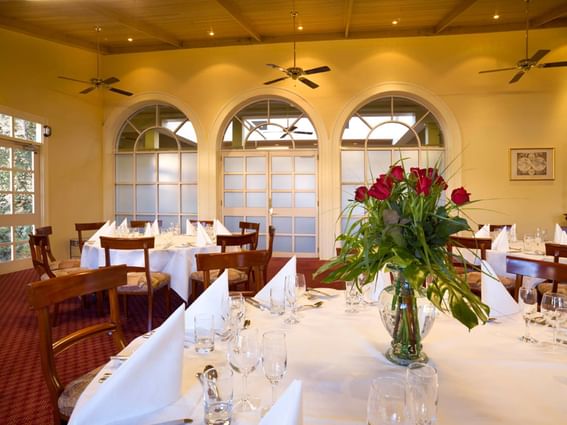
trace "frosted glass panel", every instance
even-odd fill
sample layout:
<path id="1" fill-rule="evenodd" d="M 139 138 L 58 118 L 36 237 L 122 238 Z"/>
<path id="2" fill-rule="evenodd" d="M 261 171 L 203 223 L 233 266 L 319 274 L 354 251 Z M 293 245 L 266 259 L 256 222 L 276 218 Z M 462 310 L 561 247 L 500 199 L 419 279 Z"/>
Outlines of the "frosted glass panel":
<path id="1" fill-rule="evenodd" d="M 183 153 L 181 156 L 182 163 L 181 168 L 182 166 L 182 170 L 181 177 L 183 182 L 190 182 L 192 183 L 197 182 L 197 153 Z"/>
<path id="2" fill-rule="evenodd" d="M 244 181 L 243 176 L 244 175 L 225 175 L 224 178 L 224 188 L 229 190 L 233 190 L 242 189 L 244 188 L 243 181 Z"/>
<path id="3" fill-rule="evenodd" d="M 242 192 L 225 192 L 224 197 L 224 201 L 225 207 L 229 208 L 233 208 L 244 207 L 244 196 Z"/>
<path id="4" fill-rule="evenodd" d="M 247 189 L 250 190 L 261 190 L 266 189 L 266 176 L 264 175 L 247 175 L 246 179 L 247 183 Z"/>
<path id="5" fill-rule="evenodd" d="M 295 172 L 298 173 L 314 173 L 316 172 L 315 168 L 315 157 L 295 157 Z"/>
<path id="6" fill-rule="evenodd" d="M 156 213 L 156 185 L 138 185 L 136 188 L 136 209 L 138 213 Z"/>
<path id="7" fill-rule="evenodd" d="M 387 172 L 392 164 L 391 159 L 391 151 L 368 151 L 368 157 L 367 184 L 373 183 L 378 176 Z"/>
<path id="8" fill-rule="evenodd" d="M 258 216 L 248 216 L 245 221 L 259 223 L 260 225 L 260 229 L 259 229 L 261 233 L 263 232 L 267 232 L 266 221 L 266 219 L 263 215 L 262 217 Z"/>
<path id="9" fill-rule="evenodd" d="M 130 155 L 116 155 L 115 165 L 116 171 L 116 183 L 133 183 L 133 157 Z"/>
<path id="10" fill-rule="evenodd" d="M 244 170 L 244 158 L 242 157 L 225 157 L 224 160 L 224 171 L 227 172 L 243 172 Z"/>
<path id="11" fill-rule="evenodd" d="M 296 193 L 295 196 L 295 208 L 315 208 L 316 206 L 316 198 L 314 193 Z"/>
<path id="12" fill-rule="evenodd" d="M 248 157 L 246 160 L 246 164 L 247 172 L 258 172 L 262 173 L 266 171 L 266 158 L 264 157 Z"/>
<path id="13" fill-rule="evenodd" d="M 315 176 L 313 175 L 295 175 L 295 189 L 298 190 L 315 190 L 316 181 L 315 180 Z"/>
<path id="14" fill-rule="evenodd" d="M 292 219 L 291 217 L 287 217 L 273 216 L 272 219 L 272 223 L 273 225 L 276 229 L 276 235 L 281 234 L 292 233 L 293 229 L 292 228 Z"/>
<path id="15" fill-rule="evenodd" d="M 343 210 L 351 200 L 353 200 L 355 195 L 355 191 L 358 186 L 354 185 L 342 185 L 341 202 L 341 210 Z M 354 215 L 364 215 L 364 209 L 361 207 L 357 207 L 353 212 Z"/>
<path id="16" fill-rule="evenodd" d="M 304 234 L 316 234 L 316 221 L 314 217 L 295 217 L 295 233 Z"/>
<path id="17" fill-rule="evenodd" d="M 406 170 L 408 170 L 412 167 L 419 167 L 419 156 L 418 151 L 414 150 L 406 150 L 402 151 L 393 151 L 393 162 L 403 158 L 403 165 Z"/>
<path id="18" fill-rule="evenodd" d="M 182 185 L 182 189 L 181 197 L 182 207 L 181 212 L 185 214 L 197 214 L 197 185 Z"/>
<path id="19" fill-rule="evenodd" d="M 251 192 L 253 193 L 248 192 L 246 195 L 247 203 L 247 207 L 250 208 L 265 208 L 266 206 L 266 193 L 262 192 L 262 193 Z"/>
<path id="20" fill-rule="evenodd" d="M 159 212 L 164 213 L 178 213 L 179 205 L 177 185 L 159 185 Z"/>
<path id="21" fill-rule="evenodd" d="M 421 162 L 420 166 L 424 168 L 433 167 L 437 166 L 440 171 L 444 169 L 444 151 L 429 151 L 423 150 L 421 153 L 422 157 L 421 158 Z"/>
<path id="22" fill-rule="evenodd" d="M 288 173 L 292 172 L 293 168 L 292 157 L 282 156 L 273 156 L 272 159 L 272 172 L 277 173 Z"/>
<path id="23" fill-rule="evenodd" d="M 240 233 L 239 222 L 244 220 L 242 216 L 224 216 L 223 221 L 224 226 L 230 231 L 233 233 Z"/>
<path id="24" fill-rule="evenodd" d="M 179 158 L 178 154 L 159 154 L 159 182 L 177 182 L 179 179 Z"/>
<path id="25" fill-rule="evenodd" d="M 133 186 L 129 185 L 117 185 L 115 193 L 116 199 L 115 198 L 116 212 L 122 212 L 127 213 L 133 211 Z"/>
<path id="26" fill-rule="evenodd" d="M 177 216 L 162 215 L 158 215 L 158 220 L 161 220 L 162 223 L 159 230 L 164 231 L 173 230 L 173 227 L 179 225 L 179 222 Z"/>
<path id="27" fill-rule="evenodd" d="M 341 151 L 341 174 L 343 182 L 364 182 L 364 151 Z"/>
<path id="28" fill-rule="evenodd" d="M 272 193 L 272 207 L 277 208 L 292 208 L 292 194 L 288 192 L 282 192 L 280 193 Z"/>
<path id="29" fill-rule="evenodd" d="M 292 188 L 292 176 L 290 175 L 272 175 L 271 179 L 272 185 L 272 189 L 275 190 L 291 190 Z"/>
<path id="30" fill-rule="evenodd" d="M 277 234 L 276 235 L 274 242 L 273 249 L 274 251 L 287 252 L 291 252 L 292 250 L 292 237 L 288 236 L 281 236 Z"/>
<path id="31" fill-rule="evenodd" d="M 136 163 L 137 183 L 152 183 L 156 182 L 157 176 L 157 171 L 156 156 L 152 154 L 153 155 L 136 155 Z"/>
<path id="32" fill-rule="evenodd" d="M 312 253 L 316 252 L 316 237 L 298 236 L 295 239 L 295 252 Z"/>

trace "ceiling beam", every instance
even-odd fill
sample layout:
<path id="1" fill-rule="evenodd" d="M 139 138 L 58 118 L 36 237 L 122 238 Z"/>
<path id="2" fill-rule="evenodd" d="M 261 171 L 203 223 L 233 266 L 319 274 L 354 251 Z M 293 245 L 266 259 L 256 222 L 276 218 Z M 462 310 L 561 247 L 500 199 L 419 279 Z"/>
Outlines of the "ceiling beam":
<path id="1" fill-rule="evenodd" d="M 349 34 L 352 15 L 352 12 L 354 0 L 346 0 L 345 11 L 345 31 L 344 38 L 349 38 Z"/>
<path id="2" fill-rule="evenodd" d="M 438 34 L 446 28 L 461 14 L 467 9 L 474 4 L 478 0 L 463 0 L 458 4 L 445 16 L 438 23 L 435 28 L 435 33 Z"/>
<path id="3" fill-rule="evenodd" d="M 562 17 L 567 16 L 567 3 L 566 3 L 545 13 L 529 21 L 532 28 L 536 28 L 554 20 Z"/>
<path id="4" fill-rule="evenodd" d="M 258 32 L 254 30 L 252 26 L 242 14 L 236 5 L 230 0 L 215 0 L 218 4 L 226 10 L 236 22 L 258 42 L 262 42 L 262 38 Z"/>
<path id="5" fill-rule="evenodd" d="M 145 34 L 153 38 L 157 39 L 174 47 L 179 48 L 183 48 L 183 43 L 167 34 L 160 28 L 146 22 L 142 22 L 126 14 L 121 13 L 101 5 L 100 3 L 84 2 L 81 5 L 98 14 L 110 19 L 116 23 L 123 25 L 129 28 Z"/>

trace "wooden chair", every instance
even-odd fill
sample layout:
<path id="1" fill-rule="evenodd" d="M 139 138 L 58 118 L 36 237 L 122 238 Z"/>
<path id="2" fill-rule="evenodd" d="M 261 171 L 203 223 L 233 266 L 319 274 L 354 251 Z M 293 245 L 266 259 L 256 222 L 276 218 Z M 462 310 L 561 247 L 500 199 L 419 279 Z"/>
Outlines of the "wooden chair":
<path id="1" fill-rule="evenodd" d="M 540 295 L 541 296 L 547 292 L 557 292 L 567 294 L 567 281 L 561 282 L 554 280 L 548 282 L 544 282 L 538 285 L 537 288 Z M 567 245 L 558 244 L 552 243 L 545 243 L 546 255 L 553 256 L 554 263 L 559 263 L 561 257 L 567 258 Z"/>
<path id="2" fill-rule="evenodd" d="M 50 261 L 49 238 L 47 235 L 37 235 L 29 234 L 29 238 L 30 252 L 32 261 L 32 265 L 41 280 L 45 280 L 67 275 L 75 274 L 87 270 L 79 267 L 80 262 L 75 261 L 69 262 L 70 267 L 60 267 L 65 262 L 54 262 Z"/>
<path id="3" fill-rule="evenodd" d="M 126 285 L 119 288 L 118 293 L 123 296 L 125 317 L 127 317 L 127 296 L 143 296 L 147 297 L 148 305 L 148 331 L 152 331 L 153 305 L 154 293 L 165 288 L 166 304 L 166 310 L 169 314 L 170 308 L 170 275 L 162 272 L 152 272 L 151 269 L 149 255 L 149 249 L 154 248 L 154 237 L 130 238 L 117 238 L 101 236 L 100 240 L 101 246 L 105 252 L 105 262 L 106 266 L 112 266 L 111 255 L 111 250 L 143 250 L 144 266 L 127 266 L 128 273 Z M 150 282 L 149 286 L 146 282 Z"/>
<path id="4" fill-rule="evenodd" d="M 256 233 L 256 242 L 253 248 L 250 249 L 257 249 L 258 237 L 260 230 L 260 223 L 252 222 L 240 221 L 239 223 L 239 227 L 241 230 L 241 234 L 243 235 L 250 232 L 247 231 L 251 231 Z"/>
<path id="5" fill-rule="evenodd" d="M 97 335 L 112 334 L 117 353 L 125 347 L 125 342 L 121 326 L 117 292 L 117 287 L 124 284 L 126 277 L 126 267 L 122 265 L 83 272 L 73 275 L 63 276 L 54 278 L 48 281 L 39 281 L 28 284 L 27 289 L 27 296 L 29 304 L 35 312 L 38 322 L 40 355 L 42 371 L 49 391 L 55 424 L 59 424 L 68 420 L 80 395 L 101 368 L 93 370 L 64 386 L 58 376 L 55 357 L 79 342 Z M 53 342 L 50 316 L 49 311 L 50 307 L 71 298 L 83 296 L 102 291 L 108 291 L 110 304 L 110 316 L 106 322 L 96 324 L 70 333 Z"/>
<path id="6" fill-rule="evenodd" d="M 153 220 L 131 220 L 130 223 L 130 228 L 139 228 L 144 229 L 146 224 L 148 223 L 151 224 L 155 221 Z M 161 229 L 162 225 L 162 220 L 158 220 L 158 225 Z"/>
<path id="7" fill-rule="evenodd" d="M 548 280 L 554 283 L 550 289 L 554 292 L 561 290 L 556 286 L 558 282 L 567 282 L 567 264 L 530 259 L 522 257 L 507 256 L 506 264 L 507 272 L 512 273 L 516 275 L 514 295 L 515 299 L 518 300 L 518 293 L 519 289 L 522 285 L 524 276 Z M 567 294 L 567 291 L 562 292 Z"/>
<path id="8" fill-rule="evenodd" d="M 505 227 L 509 229 L 511 229 L 512 225 L 510 224 L 490 224 L 489 227 L 490 232 L 492 232 L 503 229 Z M 484 225 L 485 224 L 478 224 L 478 228 L 481 229 Z"/>
<path id="9" fill-rule="evenodd" d="M 35 227 L 35 235 L 43 236 L 47 236 L 47 242 L 46 249 L 51 269 L 58 269 L 73 268 L 80 267 L 80 259 L 69 259 L 57 261 L 52 252 L 49 237 L 53 234 L 52 230 L 52 226 L 45 226 L 41 227 Z"/>
<path id="10" fill-rule="evenodd" d="M 92 232 L 97 230 L 104 226 L 106 222 L 92 222 L 90 223 L 75 223 L 75 230 L 77 231 L 78 237 L 79 249 L 82 254 L 82 249 L 86 241 L 83 232 Z"/>

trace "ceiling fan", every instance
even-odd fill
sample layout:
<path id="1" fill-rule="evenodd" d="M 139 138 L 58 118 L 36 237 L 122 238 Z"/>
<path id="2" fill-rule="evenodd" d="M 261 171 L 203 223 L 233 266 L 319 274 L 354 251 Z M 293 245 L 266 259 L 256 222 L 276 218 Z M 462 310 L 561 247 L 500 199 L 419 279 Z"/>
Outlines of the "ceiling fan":
<path id="1" fill-rule="evenodd" d="M 526 17 L 525 40 L 525 57 L 519 60 L 514 67 L 511 67 L 495 69 L 479 71 L 480 74 L 485 73 L 499 72 L 504 71 L 517 70 L 517 72 L 508 83 L 510 84 L 515 83 L 521 79 L 523 75 L 533 68 L 546 68 L 563 67 L 567 66 L 567 61 L 552 62 L 544 63 L 538 63 L 551 51 L 547 49 L 542 49 L 538 50 L 530 57 L 528 56 L 529 52 L 528 50 L 529 40 L 529 4 L 530 0 L 525 0 L 526 5 L 525 12 Z"/>
<path id="2" fill-rule="evenodd" d="M 133 93 L 125 90 L 114 87 L 112 85 L 121 81 L 115 77 L 110 77 L 103 79 L 100 76 L 100 57 L 99 34 L 103 29 L 99 26 L 94 29 L 97 33 L 97 72 L 96 77 L 92 78 L 88 80 L 82 80 L 68 77 L 64 76 L 58 76 L 59 79 L 61 79 L 78 82 L 90 85 L 90 87 L 88 87 L 79 92 L 81 94 L 87 94 L 99 88 L 103 88 L 107 89 L 112 92 L 126 96 L 132 96 Z"/>
<path id="3" fill-rule="evenodd" d="M 322 66 L 305 70 L 296 65 L 296 41 L 295 36 L 297 11 L 293 10 L 291 13 L 293 20 L 293 66 L 287 68 L 274 64 L 265 64 L 268 66 L 282 72 L 287 75 L 264 83 L 266 85 L 272 84 L 290 78 L 294 80 L 298 80 L 313 89 L 314 89 L 320 86 L 303 75 L 310 75 L 330 71 L 331 69 L 327 66 Z"/>
<path id="4" fill-rule="evenodd" d="M 312 135 L 314 133 L 311 131 L 306 131 L 298 130 L 298 126 L 292 125 L 288 127 L 283 129 L 283 133 L 280 137 L 281 140 L 287 136 L 291 137 L 291 133 L 298 134 Z"/>

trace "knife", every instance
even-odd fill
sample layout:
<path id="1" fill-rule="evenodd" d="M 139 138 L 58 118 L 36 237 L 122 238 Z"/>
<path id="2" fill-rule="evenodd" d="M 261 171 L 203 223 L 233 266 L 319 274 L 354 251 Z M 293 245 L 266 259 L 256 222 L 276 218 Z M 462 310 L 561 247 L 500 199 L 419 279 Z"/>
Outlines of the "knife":
<path id="1" fill-rule="evenodd" d="M 336 296 L 339 294 L 330 294 L 318 289 L 314 288 L 310 288 L 309 287 L 308 292 L 312 292 L 319 295 L 331 298 Z"/>
<path id="2" fill-rule="evenodd" d="M 245 300 L 247 302 L 251 305 L 263 311 L 269 311 L 269 307 L 266 305 L 253 298 L 246 297 Z"/>

